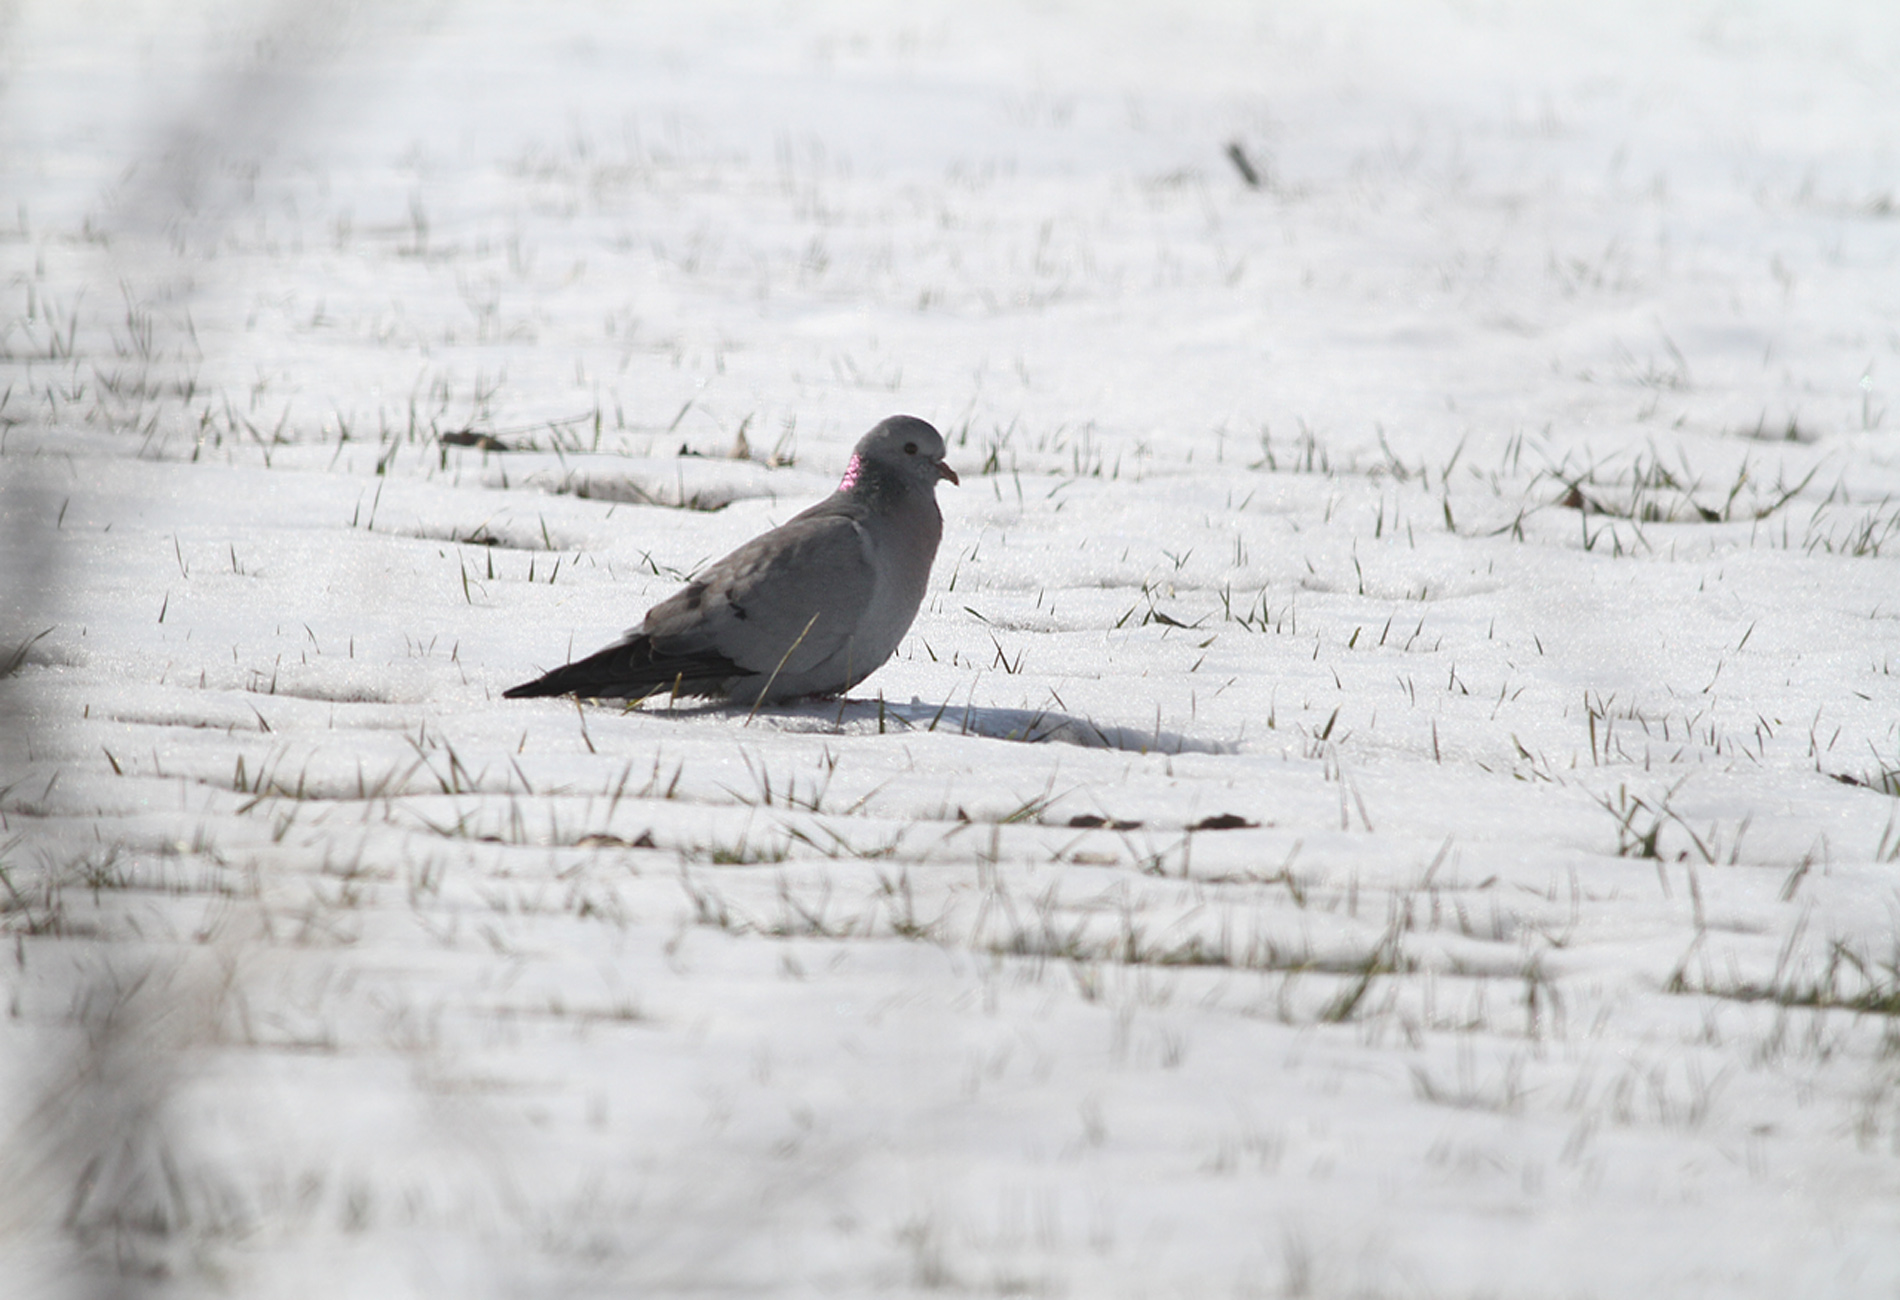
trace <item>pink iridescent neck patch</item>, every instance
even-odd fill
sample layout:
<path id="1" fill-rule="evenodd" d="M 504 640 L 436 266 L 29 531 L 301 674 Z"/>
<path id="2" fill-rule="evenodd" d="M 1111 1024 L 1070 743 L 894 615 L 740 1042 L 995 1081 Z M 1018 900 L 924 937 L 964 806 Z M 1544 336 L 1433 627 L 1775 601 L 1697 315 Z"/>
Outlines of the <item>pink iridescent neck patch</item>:
<path id="1" fill-rule="evenodd" d="M 848 463 L 844 474 L 837 491 L 844 492 L 851 490 L 858 481 L 861 471 L 861 459 L 857 454 L 853 454 Z"/>

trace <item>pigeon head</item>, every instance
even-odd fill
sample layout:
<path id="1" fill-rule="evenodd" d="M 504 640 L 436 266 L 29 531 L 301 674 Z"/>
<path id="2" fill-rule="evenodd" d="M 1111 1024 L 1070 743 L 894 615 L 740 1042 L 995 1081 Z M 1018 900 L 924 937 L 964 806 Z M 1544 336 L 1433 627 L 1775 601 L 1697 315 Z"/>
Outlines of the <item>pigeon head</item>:
<path id="1" fill-rule="evenodd" d="M 939 481 L 959 482 L 958 476 L 944 461 L 946 450 L 943 438 L 934 427 L 919 418 L 900 415 L 884 419 L 858 442 L 839 487 L 846 493 L 875 481 L 895 480 L 909 487 L 931 494 Z"/>

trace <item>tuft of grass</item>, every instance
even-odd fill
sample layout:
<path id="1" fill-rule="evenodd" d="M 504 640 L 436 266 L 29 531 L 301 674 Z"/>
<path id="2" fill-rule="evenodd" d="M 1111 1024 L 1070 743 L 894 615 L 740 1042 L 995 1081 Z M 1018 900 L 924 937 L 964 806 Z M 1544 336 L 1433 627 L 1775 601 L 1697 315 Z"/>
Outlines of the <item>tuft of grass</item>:
<path id="1" fill-rule="evenodd" d="M 928 919 L 919 914 L 908 869 L 902 869 L 894 878 L 881 872 L 878 876 L 879 888 L 878 896 L 885 905 L 888 924 L 892 933 L 903 938 L 935 942 L 948 915 L 948 908 Z"/>
<path id="2" fill-rule="evenodd" d="M 19 643 L 10 649 L 0 650 L 0 680 L 12 676 L 22 668 L 27 661 L 28 655 L 34 645 L 54 631 L 54 627 L 48 627 Z"/>
<path id="3" fill-rule="evenodd" d="M 1900 797 L 1900 759 L 1891 764 L 1875 750 L 1873 767 L 1860 773 L 1832 773 L 1833 779 L 1843 784 L 1867 789 L 1890 796 Z"/>
<path id="4" fill-rule="evenodd" d="M 1352 1020 L 1378 976 L 1408 972 L 1413 968 L 1401 951 L 1401 940 L 1404 928 L 1402 916 L 1395 916 L 1394 921 L 1378 944 L 1349 972 L 1354 977 L 1319 1014 L 1320 1022 L 1336 1024 Z"/>
<path id="5" fill-rule="evenodd" d="M 1689 847 L 1677 849 L 1672 860 L 1711 865 L 1739 865 L 1742 845 L 1752 823 L 1752 816 L 1743 816 L 1727 833 L 1720 823 L 1710 823 L 1699 830 L 1671 805 L 1688 777 L 1663 792 L 1646 797 L 1630 793 L 1628 786 L 1620 786 L 1614 796 L 1598 795 L 1595 800 L 1617 820 L 1617 856 L 1665 861 L 1661 840 L 1665 828 L 1686 839 Z M 1694 879 L 1691 875 L 1691 892 L 1695 891 Z"/>
<path id="6" fill-rule="evenodd" d="M 1495 1079 L 1482 1077 L 1468 1043 L 1461 1043 L 1453 1078 L 1444 1081 L 1422 1065 L 1415 1064 L 1410 1067 L 1414 1093 L 1418 1099 L 1436 1105 L 1508 1115 L 1521 1113 L 1529 1092 L 1523 1077 L 1527 1062 L 1524 1056 L 1514 1053 L 1503 1063 Z"/>
<path id="7" fill-rule="evenodd" d="M 1250 467 L 1256 470 L 1327 476 L 1340 472 L 1353 472 L 1350 464 L 1336 464 L 1316 433 L 1302 419 L 1299 423 L 1299 433 L 1290 446 L 1276 451 L 1268 426 L 1262 425 L 1259 440 L 1261 455 Z"/>
<path id="8" fill-rule="evenodd" d="M 753 842 L 743 833 L 736 841 L 725 845 L 715 841 L 702 848 L 685 850 L 688 860 L 702 861 L 718 866 L 740 866 L 773 865 L 785 862 L 790 855 L 790 839 L 762 844 Z"/>
<path id="9" fill-rule="evenodd" d="M 1797 415 L 1792 414 L 1771 424 L 1764 409 L 1753 427 L 1734 430 L 1735 435 L 1757 442 L 1809 444 L 1817 441 L 1820 435 L 1810 428 L 1802 426 Z"/>
<path id="10" fill-rule="evenodd" d="M 1802 548 L 1809 554 L 1821 553 L 1859 558 L 1879 558 L 1884 550 L 1900 544 L 1900 502 L 1884 497 L 1880 502 L 1842 523 L 1836 522 L 1834 513 L 1825 505 L 1817 510 L 1809 522 Z"/>
<path id="11" fill-rule="evenodd" d="M 1746 457 L 1731 482 L 1711 484 L 1704 481 L 1685 462 L 1673 469 L 1652 449 L 1648 456 L 1637 455 L 1626 469 L 1595 464 L 1568 473 L 1561 467 L 1539 473 L 1556 479 L 1561 489 L 1553 504 L 1583 513 L 1638 523 L 1722 523 L 1759 521 L 1774 514 L 1809 486 L 1819 468 L 1813 469 L 1791 486 L 1778 478 L 1771 487 L 1758 482 Z"/>
<path id="12" fill-rule="evenodd" d="M 581 499 L 640 505 L 709 513 L 721 511 L 735 501 L 765 494 L 732 486 L 707 487 L 688 493 L 681 482 L 670 492 L 665 489 L 650 489 L 628 478 L 617 476 L 595 476 L 570 472 L 548 489 L 558 495 L 570 495 Z"/>
<path id="13" fill-rule="evenodd" d="M 1234 623 L 1246 630 L 1264 634 L 1268 632 L 1295 636 L 1298 632 L 1298 613 L 1296 600 L 1290 596 L 1285 606 L 1277 612 L 1270 607 L 1267 591 L 1263 588 L 1251 602 L 1245 603 L 1236 612 L 1231 584 L 1224 584 L 1220 592 L 1223 621 Z"/>
<path id="14" fill-rule="evenodd" d="M 1666 991 L 1744 1002 L 1767 1002 L 1781 1007 L 1817 1010 L 1844 1010 L 1863 1014 L 1900 1018 L 1900 942 L 1896 942 L 1885 958 L 1876 958 L 1841 939 L 1830 939 L 1818 968 L 1794 958 L 1795 941 L 1785 946 L 1772 975 L 1765 981 L 1753 981 L 1734 976 L 1718 979 L 1705 976 L 1699 981 L 1690 981 L 1685 970 L 1679 970 Z"/>

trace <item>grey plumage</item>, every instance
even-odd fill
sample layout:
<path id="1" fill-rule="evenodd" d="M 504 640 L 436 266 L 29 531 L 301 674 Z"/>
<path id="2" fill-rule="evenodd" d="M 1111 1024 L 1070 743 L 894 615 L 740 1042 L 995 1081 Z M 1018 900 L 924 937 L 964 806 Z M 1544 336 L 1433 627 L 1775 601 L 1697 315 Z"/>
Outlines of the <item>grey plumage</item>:
<path id="1" fill-rule="evenodd" d="M 641 624 L 612 646 L 503 693 L 511 698 L 568 694 L 604 698 L 640 698 L 657 693 L 723 697 L 745 703 L 841 693 L 865 678 L 893 654 L 921 603 L 943 526 L 934 491 L 939 480 L 959 481 L 944 461 L 944 439 L 930 424 L 914 417 L 896 415 L 881 422 L 859 441 L 838 491 L 784 524 L 746 543 L 699 574 L 686 587 L 650 609 Z"/>

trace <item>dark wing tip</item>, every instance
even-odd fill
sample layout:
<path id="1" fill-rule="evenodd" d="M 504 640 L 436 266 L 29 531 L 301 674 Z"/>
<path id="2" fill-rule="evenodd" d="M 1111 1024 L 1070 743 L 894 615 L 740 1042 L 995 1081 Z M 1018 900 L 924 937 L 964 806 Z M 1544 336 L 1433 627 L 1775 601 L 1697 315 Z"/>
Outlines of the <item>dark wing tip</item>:
<path id="1" fill-rule="evenodd" d="M 689 655 L 656 654 L 648 637 L 638 636 L 551 671 L 537 679 L 508 688 L 502 696 L 509 699 L 573 695 L 578 697 L 636 699 L 669 691 L 684 695 L 719 694 L 722 683 L 745 673 L 726 657 L 708 651 Z"/>

